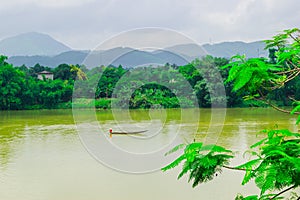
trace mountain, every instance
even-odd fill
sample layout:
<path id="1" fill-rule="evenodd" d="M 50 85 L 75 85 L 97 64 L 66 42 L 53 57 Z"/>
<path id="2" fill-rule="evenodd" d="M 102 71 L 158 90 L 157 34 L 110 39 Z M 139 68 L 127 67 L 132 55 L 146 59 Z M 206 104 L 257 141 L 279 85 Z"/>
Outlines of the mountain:
<path id="1" fill-rule="evenodd" d="M 156 64 L 162 65 L 167 63 L 171 64 L 182 65 L 186 64 L 197 58 L 204 56 L 208 54 L 217 57 L 222 57 L 229 58 L 237 54 L 246 54 L 247 58 L 258 57 L 268 57 L 268 52 L 263 48 L 265 47 L 264 43 L 260 41 L 248 43 L 242 42 L 226 42 L 215 44 L 207 44 L 200 46 L 196 44 L 182 44 L 169 47 L 161 50 L 151 51 L 143 51 L 127 47 L 118 47 L 106 50 L 96 51 L 75 51 L 66 46 L 47 35 L 38 33 L 29 33 L 5 39 L 0 42 L 0 54 L 4 52 L 5 55 L 10 55 L 8 61 L 9 62 L 16 66 L 27 65 L 25 66 L 31 67 L 38 63 L 44 66 L 55 67 L 62 63 L 69 64 L 84 64 L 89 67 L 112 64 L 116 66 L 121 65 L 125 67 L 130 68 L 143 65 Z"/>
<path id="2" fill-rule="evenodd" d="M 166 51 L 162 50 L 153 52 L 144 51 L 136 50 L 132 50 L 120 56 L 111 63 L 116 66 L 120 65 L 130 68 L 138 66 L 149 65 L 163 65 L 167 63 L 173 64 L 174 63 L 178 65 L 183 65 L 188 63 L 188 62 L 179 56 L 171 52 Z"/>
<path id="3" fill-rule="evenodd" d="M 103 51 L 96 51 L 92 52 L 86 51 L 71 51 L 62 53 L 56 56 L 15 56 L 9 57 L 8 62 L 16 66 L 27 65 L 25 66 L 31 67 L 38 63 L 44 66 L 55 67 L 62 63 L 69 64 L 84 64 L 89 67 L 93 66 L 97 66 L 104 65 L 106 66 L 111 64 L 116 66 L 121 65 L 127 68 L 152 64 L 156 64 L 163 65 L 167 63 L 171 64 L 175 63 L 178 65 L 183 65 L 189 63 L 185 59 L 178 55 L 167 51 L 159 51 L 151 52 L 136 50 L 135 49 L 118 47 L 119 48 L 115 48 Z"/>
<path id="4" fill-rule="evenodd" d="M 13 56 L 8 58 L 8 62 L 13 64 L 15 66 L 20 66 L 24 65 L 28 67 L 32 67 L 36 64 L 38 63 L 41 65 L 45 66 L 54 67 L 53 68 L 59 65 L 64 63 L 67 64 L 81 64 L 87 56 L 88 55 L 88 51 L 68 51 L 55 56 L 38 56 L 40 55 L 34 56 Z"/>
<path id="5" fill-rule="evenodd" d="M 182 56 L 183 57 L 188 60 L 198 58 L 196 57 L 201 57 L 206 55 L 206 53 L 202 46 L 195 44 L 179 44 L 181 45 L 177 45 L 165 48 L 166 51 L 169 51 Z"/>
<path id="6" fill-rule="evenodd" d="M 222 57 L 229 58 L 233 56 L 233 55 L 240 54 L 240 55 L 244 54 L 248 57 L 246 58 L 261 57 L 268 57 L 268 52 L 264 49 L 265 45 L 264 42 L 260 41 L 248 43 L 238 41 L 236 42 L 226 42 L 215 44 L 206 44 L 202 46 L 207 52 L 209 54 L 216 57 Z"/>
<path id="7" fill-rule="evenodd" d="M 71 50 L 71 48 L 67 46 L 60 42 L 59 42 L 48 35 L 40 33 L 32 32 L 28 32 L 30 33 L 26 33 L 11 37 L 4 39 L 0 42 L 0 54 L 3 54 L 9 56 L 24 56 L 43 55 L 47 56 L 52 55 L 56 55 Z"/>
<path id="8" fill-rule="evenodd" d="M 161 59 L 161 62 L 165 64 L 167 63 L 171 64 L 175 64 L 181 66 L 179 65 L 184 65 L 190 62 L 193 59 L 189 56 L 185 55 L 173 52 L 174 51 L 162 50 L 158 50 L 151 53 L 160 59 Z"/>

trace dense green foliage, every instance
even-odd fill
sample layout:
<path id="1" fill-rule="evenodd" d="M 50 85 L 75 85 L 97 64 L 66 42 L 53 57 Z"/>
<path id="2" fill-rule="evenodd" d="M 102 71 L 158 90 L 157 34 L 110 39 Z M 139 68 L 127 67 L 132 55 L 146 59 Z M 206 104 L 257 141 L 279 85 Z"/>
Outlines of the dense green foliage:
<path id="1" fill-rule="evenodd" d="M 89 69 L 85 66 L 62 64 L 53 69 L 37 64 L 29 69 L 25 66 L 15 67 L 6 62 L 7 57 L 1 56 L 0 65 L 0 79 L 1 83 L 0 102 L 0 110 L 9 110 L 49 108 L 71 108 L 73 89 L 79 99 L 84 98 L 91 103 L 90 99 L 96 99 L 93 104 L 98 108 L 107 109 L 111 108 L 111 99 L 118 99 L 114 105 L 120 108 L 154 108 L 158 107 L 171 108 L 182 108 L 198 106 L 207 108 L 211 107 L 213 102 L 215 106 L 225 106 L 224 101 L 230 107 L 264 106 L 268 104 L 274 107 L 281 106 L 290 106 L 298 103 L 292 101 L 300 97 L 300 86 L 299 69 L 292 63 L 298 63 L 299 46 L 297 40 L 290 45 L 284 45 L 298 29 L 294 29 L 277 36 L 267 42 L 267 47 L 270 51 L 270 59 L 262 58 L 256 58 L 248 59 L 244 56 L 235 56 L 231 60 L 209 56 L 197 59 L 186 65 L 182 66 L 171 65 L 167 63 L 165 66 L 153 67 L 140 67 L 132 69 L 127 69 L 120 66 L 100 66 Z M 45 70 L 52 72 L 55 80 L 37 80 L 37 73 Z M 226 95 L 220 95 L 212 93 L 225 86 Z M 81 107 L 90 107 L 89 103 L 85 106 L 81 103 Z M 243 101 L 243 97 L 249 101 Z"/>
<path id="2" fill-rule="evenodd" d="M 300 133 L 293 133 L 288 130 L 282 130 L 276 129 L 274 130 L 265 130 L 261 133 L 267 135 L 267 137 L 256 143 L 251 146 L 251 150 L 246 152 L 256 157 L 248 162 L 236 167 L 229 167 L 230 159 L 234 157 L 232 151 L 216 145 L 203 145 L 202 143 L 196 142 L 187 145 L 181 144 L 166 153 L 166 155 L 173 153 L 183 148 L 184 148 L 183 154 L 171 163 L 162 169 L 164 171 L 177 167 L 183 161 L 182 170 L 178 176 L 179 180 L 184 174 L 189 174 L 188 182 L 193 181 L 192 187 L 194 187 L 201 183 L 202 183 L 212 180 L 217 174 L 222 172 L 222 168 L 245 171 L 245 175 L 242 183 L 243 185 L 254 179 L 257 186 L 261 191 L 260 195 L 254 195 L 247 197 L 238 196 L 237 199 L 265 200 L 270 199 L 279 199 L 279 194 L 265 193 L 268 191 L 280 190 L 286 187 L 292 186 L 293 189 L 300 185 L 300 158 Z"/>
<path id="3" fill-rule="evenodd" d="M 265 195 L 266 191 L 279 190 L 292 185 L 295 188 L 300 185 L 300 158 L 299 160 L 300 152 L 300 133 L 293 133 L 288 130 L 280 130 L 277 129 L 273 130 L 266 130 L 261 132 L 267 135 L 267 137 L 256 143 L 251 146 L 252 150 L 248 152 L 258 158 L 253 159 L 250 161 L 237 167 L 246 171 L 242 184 L 246 184 L 252 179 L 254 179 L 256 184 L 261 190 L 261 195 Z M 258 152 L 252 149 L 259 147 Z"/>
<path id="4" fill-rule="evenodd" d="M 192 143 L 186 146 L 182 144 L 175 147 L 165 155 L 175 152 L 181 148 L 185 147 L 183 154 L 170 164 L 162 169 L 164 171 L 171 169 L 177 166 L 184 161 L 182 170 L 178 176 L 178 180 L 187 173 L 190 173 L 188 181 L 193 181 L 192 187 L 194 187 L 201 183 L 203 183 L 213 179 L 217 172 L 221 172 L 222 166 L 229 163 L 229 159 L 233 157 L 232 152 L 220 146 L 214 145 L 204 145 L 201 143 Z"/>
<path id="5" fill-rule="evenodd" d="M 50 80 L 39 80 L 35 77 L 37 72 L 45 70 L 45 68 L 38 65 L 30 69 L 23 66 L 19 68 L 14 67 L 5 61 L 7 58 L 1 55 L 0 60 L 0 80 L 1 86 L 0 99 L 0 109 L 5 110 L 17 110 L 21 109 L 44 108 L 53 108 L 57 107 L 59 103 L 67 102 L 71 100 L 73 88 L 73 79 L 63 81 L 62 79 Z"/>
<path id="6" fill-rule="evenodd" d="M 256 185 L 260 190 L 260 194 L 245 197 L 239 193 L 235 200 L 257 200 L 284 199 L 282 195 L 287 192 L 291 192 L 290 199 L 300 199 L 296 193 L 290 191 L 300 186 L 300 134 L 285 130 L 276 128 L 273 130 L 265 130 L 261 133 L 265 135 L 265 138 L 251 146 L 249 152 L 254 158 L 249 161 L 237 167 L 232 167 L 226 166 L 232 157 L 230 151 L 218 146 L 213 145 L 209 145 L 203 147 L 201 143 L 193 143 L 185 145 L 179 145 L 170 151 L 173 152 L 185 147 L 183 154 L 177 159 L 169 165 L 161 169 L 164 171 L 177 166 L 184 160 L 183 169 L 178 178 L 185 174 L 189 173 L 189 180 L 194 180 L 193 186 L 212 179 L 215 172 L 217 171 L 221 172 L 222 168 L 245 171 L 245 175 L 242 181 L 242 185 L 247 184 L 250 180 L 254 180 Z M 262 58 L 256 58 L 248 59 L 244 56 L 237 55 L 232 58 L 229 63 L 222 68 L 230 71 L 225 83 L 233 83 L 232 90 L 244 96 L 244 100 L 253 100 L 265 103 L 282 112 L 294 114 L 299 114 L 300 106 L 299 98 L 300 50 L 300 29 L 291 29 L 277 35 L 271 40 L 266 40 L 266 47 L 270 52 L 269 60 Z M 286 97 L 293 102 L 294 108 L 292 111 L 281 108 L 277 105 L 278 100 L 287 101 Z M 217 152 L 216 149 L 221 149 L 222 154 L 217 158 L 213 155 Z M 203 156 L 201 147 L 202 148 L 210 152 Z M 300 114 L 298 117 L 297 124 L 300 122 Z"/>
<path id="7" fill-rule="evenodd" d="M 289 106 L 293 103 L 298 103 L 294 100 L 299 98 L 300 86 L 299 82 L 300 78 L 299 76 L 300 72 L 299 66 L 300 60 L 300 48 L 299 33 L 299 29 L 290 29 L 292 30 L 287 30 L 273 37 L 273 39 L 266 41 L 266 47 L 270 52 L 270 59 L 258 58 L 246 59 L 246 57 L 238 55 L 233 57 L 230 63 L 223 67 L 224 69 L 231 68 L 226 82 L 233 82 L 234 86 L 233 90 L 245 94 L 245 100 L 253 99 L 268 104 L 277 109 L 279 105 Z"/>
<path id="8" fill-rule="evenodd" d="M 1 68 L 0 73 L 0 78 L 1 76 L 0 83 L 1 87 L 0 88 L 0 103 L 1 101 L 0 108 L 3 109 L 15 109 L 19 108 L 22 104 L 22 90 L 24 89 L 25 85 L 25 74 L 20 71 L 14 68 L 9 64 L 5 62 L 6 58 L 7 57 L 1 56 L 0 59 L 0 64 Z"/>
<path id="9" fill-rule="evenodd" d="M 33 109 L 48 108 L 71 108 L 71 103 L 75 79 L 76 81 L 76 95 L 87 100 L 79 103 L 82 107 L 90 107 L 90 100 L 88 99 L 96 99 L 93 104 L 98 108 L 107 109 L 111 108 L 111 99 L 118 98 L 119 100 L 116 105 L 121 108 L 143 108 L 162 107 L 166 108 L 191 107 L 197 106 L 197 103 L 201 107 L 210 107 L 212 100 L 208 89 L 216 83 L 223 87 L 223 80 L 218 80 L 212 75 L 208 83 L 201 74 L 215 74 L 210 71 L 214 68 L 218 69 L 229 62 L 224 58 L 215 58 L 208 56 L 184 66 L 168 65 L 157 67 L 141 67 L 133 69 L 126 69 L 121 66 L 116 67 L 112 66 L 101 66 L 89 69 L 84 66 L 62 64 L 53 69 L 36 64 L 34 67 L 28 68 L 25 66 L 15 67 L 6 62 L 7 57 L 1 56 L 0 71 L 1 91 L 0 96 L 1 100 L 0 109 L 5 110 Z M 237 92 L 231 92 L 232 84 L 228 83 L 225 87 L 227 94 L 227 99 L 219 99 L 227 102 L 229 107 L 240 106 L 248 106 L 242 103 L 242 96 L 235 93 Z M 54 80 L 38 80 L 37 73 L 45 70 L 54 73 Z M 221 71 L 222 79 L 226 79 L 228 74 L 228 70 Z M 82 102 L 88 102 L 85 106 Z"/>

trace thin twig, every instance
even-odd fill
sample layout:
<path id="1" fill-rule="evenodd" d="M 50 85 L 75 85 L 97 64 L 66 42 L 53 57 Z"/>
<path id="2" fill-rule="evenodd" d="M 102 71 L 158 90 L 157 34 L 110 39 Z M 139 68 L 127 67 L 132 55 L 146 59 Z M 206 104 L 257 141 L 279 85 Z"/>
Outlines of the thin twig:
<path id="1" fill-rule="evenodd" d="M 297 73 L 293 74 L 292 74 L 283 82 L 286 83 L 292 80 L 300 74 L 300 69 Z"/>
<path id="2" fill-rule="evenodd" d="M 233 170 L 246 171 L 246 169 L 237 168 L 223 165 L 222 167 L 223 167 L 227 169 Z"/>
<path id="3" fill-rule="evenodd" d="M 281 75 L 282 74 L 286 74 L 292 72 L 300 70 L 297 68 L 289 70 L 288 71 L 276 72 L 273 74 Z"/>
<path id="4" fill-rule="evenodd" d="M 294 98 L 290 96 L 288 96 L 289 99 L 294 102 L 298 102 L 299 101 Z"/>
<path id="5" fill-rule="evenodd" d="M 296 65 L 290 60 L 286 61 L 291 64 L 294 68 L 299 70 L 299 67 Z"/>
<path id="6" fill-rule="evenodd" d="M 295 41 L 300 44 L 300 41 L 295 37 L 291 34 L 288 35 Z M 298 30 L 298 32 L 299 32 L 299 31 Z"/>
<path id="7" fill-rule="evenodd" d="M 281 112 L 290 114 L 291 112 L 291 111 L 283 109 L 280 108 L 270 102 L 271 101 L 264 100 L 266 103 L 276 110 L 280 111 Z M 300 112 L 296 112 L 293 114 L 300 114 Z"/>
<path id="8" fill-rule="evenodd" d="M 258 91 L 261 97 L 261 99 L 257 99 L 256 97 L 256 100 L 264 101 L 266 103 L 276 110 L 281 112 L 290 114 L 291 112 L 291 111 L 279 108 L 279 107 L 271 103 L 270 101 L 266 100 L 265 96 L 263 94 L 259 89 Z M 300 112 L 296 112 L 293 114 L 300 114 Z"/>
<path id="9" fill-rule="evenodd" d="M 298 186 L 294 185 L 280 192 L 271 198 L 270 199 L 270 200 L 274 199 L 284 193 L 290 190 L 295 188 L 296 187 Z M 298 197 L 298 199 L 299 199 L 299 198 Z"/>

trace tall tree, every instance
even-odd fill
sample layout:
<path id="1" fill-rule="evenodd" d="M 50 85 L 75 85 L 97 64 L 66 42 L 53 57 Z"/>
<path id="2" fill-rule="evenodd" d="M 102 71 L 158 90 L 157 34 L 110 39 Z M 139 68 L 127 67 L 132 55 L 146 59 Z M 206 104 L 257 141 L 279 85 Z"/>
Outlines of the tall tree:
<path id="1" fill-rule="evenodd" d="M 7 57 L 3 56 L 0 56 L 0 104 L 0 108 L 4 110 L 17 109 L 22 109 L 22 91 L 24 88 L 25 79 L 23 78 L 25 77 L 23 72 L 19 70 L 14 68 L 12 65 L 7 63 L 6 61 Z"/>

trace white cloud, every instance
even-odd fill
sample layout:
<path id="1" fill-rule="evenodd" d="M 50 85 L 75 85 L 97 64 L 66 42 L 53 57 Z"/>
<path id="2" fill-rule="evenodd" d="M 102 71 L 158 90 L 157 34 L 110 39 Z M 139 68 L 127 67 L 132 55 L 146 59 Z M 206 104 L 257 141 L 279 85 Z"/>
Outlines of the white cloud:
<path id="1" fill-rule="evenodd" d="M 30 5 L 35 6 L 52 8 L 67 7 L 72 7 L 79 6 L 92 2 L 97 1 L 95 0 L 10 0 L 8 1 L 4 1 L 0 3 L 2 4 L 1 7 L 3 9 L 12 8 L 17 6 Z"/>
<path id="2" fill-rule="evenodd" d="M 84 4 L 91 3 L 89 2 L 93 2 L 96 0 L 33 0 L 35 4 L 46 7 L 67 7 L 80 6 Z"/>
<path id="3" fill-rule="evenodd" d="M 0 39 L 23 32 L 34 31 L 46 33 L 51 35 L 70 46 L 78 49 L 92 48 L 104 40 L 120 32 L 136 28 L 147 27 L 163 27 L 177 30 L 193 38 L 200 43 L 208 43 L 210 39 L 214 42 L 233 40 L 238 40 L 251 41 L 261 39 L 266 39 L 282 29 L 290 28 L 299 26 L 300 22 L 300 5 L 297 0 L 222 0 L 189 0 L 185 1 L 173 0 L 154 0 L 148 1 L 134 0 L 130 1 L 118 0 L 39 0 L 12 0 L 1 3 L 0 16 L 2 20 L 0 36 Z"/>

